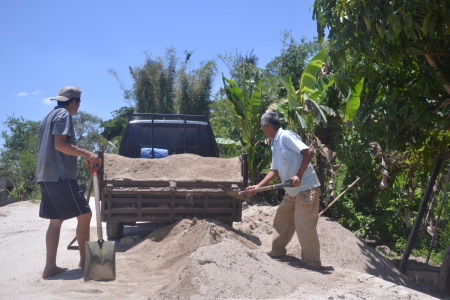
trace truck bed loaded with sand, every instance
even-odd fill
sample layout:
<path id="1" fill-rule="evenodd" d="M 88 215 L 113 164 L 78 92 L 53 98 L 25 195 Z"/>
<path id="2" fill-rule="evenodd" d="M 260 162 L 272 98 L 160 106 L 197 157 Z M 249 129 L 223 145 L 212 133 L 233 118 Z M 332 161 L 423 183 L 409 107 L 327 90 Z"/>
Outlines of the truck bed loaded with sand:
<path id="1" fill-rule="evenodd" d="M 100 152 L 103 163 L 99 173 L 101 208 L 102 221 L 106 222 L 108 239 L 118 239 L 122 237 L 124 225 L 133 225 L 137 222 L 172 222 L 184 219 L 215 219 L 228 224 L 241 221 L 243 202 L 218 186 L 224 186 L 237 190 L 244 188 L 247 182 L 247 166 L 245 154 L 234 158 L 218 158 L 217 146 L 208 119 L 203 116 L 150 114 L 132 114 L 123 135 L 118 155 Z"/>

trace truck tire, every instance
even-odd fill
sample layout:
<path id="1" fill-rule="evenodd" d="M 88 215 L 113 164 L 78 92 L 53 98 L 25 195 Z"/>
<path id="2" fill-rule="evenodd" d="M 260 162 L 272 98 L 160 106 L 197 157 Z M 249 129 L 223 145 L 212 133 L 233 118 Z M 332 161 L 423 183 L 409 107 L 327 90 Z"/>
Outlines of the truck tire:
<path id="1" fill-rule="evenodd" d="M 107 236 L 108 240 L 122 239 L 123 235 L 124 224 L 119 222 L 112 222 L 108 221 L 106 222 Z"/>

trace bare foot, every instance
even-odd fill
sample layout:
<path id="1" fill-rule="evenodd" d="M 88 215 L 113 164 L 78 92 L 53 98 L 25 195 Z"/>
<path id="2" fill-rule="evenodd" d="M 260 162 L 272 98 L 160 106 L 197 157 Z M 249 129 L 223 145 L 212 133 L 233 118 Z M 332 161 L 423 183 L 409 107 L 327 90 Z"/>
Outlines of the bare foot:
<path id="1" fill-rule="evenodd" d="M 81 262 L 78 266 L 78 269 L 82 269 L 83 271 L 84 267 L 84 262 L 82 265 Z"/>
<path id="2" fill-rule="evenodd" d="M 54 276 L 68 270 L 67 268 L 54 267 L 56 268 L 49 270 L 44 270 L 44 272 L 42 274 L 42 278 L 46 279 L 46 278 Z"/>

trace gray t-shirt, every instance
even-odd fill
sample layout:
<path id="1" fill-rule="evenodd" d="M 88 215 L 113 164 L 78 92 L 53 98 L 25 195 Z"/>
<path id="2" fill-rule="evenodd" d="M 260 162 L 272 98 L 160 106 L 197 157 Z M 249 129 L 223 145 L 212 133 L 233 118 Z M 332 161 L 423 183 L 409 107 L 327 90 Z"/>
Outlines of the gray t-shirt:
<path id="1" fill-rule="evenodd" d="M 74 130 L 72 122 L 72 118 L 67 109 L 58 106 L 44 118 L 41 124 L 39 132 L 38 157 L 37 172 L 37 182 L 56 182 L 60 179 L 72 179 L 76 180 L 77 166 L 77 157 L 75 156 L 67 155 L 55 149 L 54 135 L 63 135 L 67 136 L 67 141 L 74 146 L 76 144 Z"/>

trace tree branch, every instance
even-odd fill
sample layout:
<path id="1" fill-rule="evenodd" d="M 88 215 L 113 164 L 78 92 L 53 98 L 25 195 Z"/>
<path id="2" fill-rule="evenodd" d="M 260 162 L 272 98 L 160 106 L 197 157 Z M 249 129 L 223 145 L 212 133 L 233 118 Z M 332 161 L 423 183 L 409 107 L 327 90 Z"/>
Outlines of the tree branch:
<path id="1" fill-rule="evenodd" d="M 430 65 L 431 66 L 436 69 L 437 73 L 437 75 L 443 79 L 444 81 L 444 82 L 443 86 L 448 95 L 450 95 L 450 85 L 440 70 L 438 65 L 436 63 L 432 55 L 428 54 L 425 54 L 425 57 Z"/>

